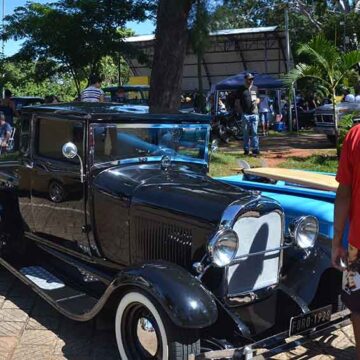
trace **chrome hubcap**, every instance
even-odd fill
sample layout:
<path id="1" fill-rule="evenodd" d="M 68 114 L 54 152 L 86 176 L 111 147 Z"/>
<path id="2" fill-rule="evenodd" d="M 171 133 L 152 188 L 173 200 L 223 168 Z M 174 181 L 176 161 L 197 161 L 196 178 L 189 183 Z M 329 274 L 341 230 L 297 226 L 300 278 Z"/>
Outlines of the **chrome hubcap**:
<path id="1" fill-rule="evenodd" d="M 155 356 L 158 350 L 159 343 L 155 329 L 155 328 L 151 320 L 145 317 L 141 317 L 138 321 L 137 328 L 137 333 L 138 339 L 140 344 L 146 352 L 148 352 L 151 356 Z"/>

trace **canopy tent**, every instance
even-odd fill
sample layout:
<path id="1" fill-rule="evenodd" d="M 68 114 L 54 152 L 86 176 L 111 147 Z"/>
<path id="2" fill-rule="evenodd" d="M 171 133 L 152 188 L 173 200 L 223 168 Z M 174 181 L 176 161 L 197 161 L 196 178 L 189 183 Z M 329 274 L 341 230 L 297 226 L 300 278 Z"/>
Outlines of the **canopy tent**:
<path id="1" fill-rule="evenodd" d="M 221 81 L 215 85 L 215 91 L 228 90 L 237 90 L 240 86 L 244 85 L 244 78 L 246 74 L 250 72 L 254 75 L 254 85 L 261 89 L 281 89 L 285 87 L 284 83 L 281 80 L 277 79 L 270 75 L 266 74 L 259 74 L 256 72 L 249 71 L 245 71 L 235 75 L 227 78 Z"/>
<path id="2" fill-rule="evenodd" d="M 201 68 L 203 87 L 205 91 L 212 89 L 214 85 L 229 77 L 251 69 L 260 73 L 268 74 L 276 78 L 282 74 L 287 72 L 291 59 L 286 59 L 286 39 L 285 32 L 280 30 L 277 26 L 265 27 L 221 30 L 210 33 L 209 39 L 209 43 L 201 60 Z M 148 65 L 152 63 L 154 53 L 155 35 L 144 35 L 126 38 L 125 41 L 147 56 L 149 61 L 145 63 L 141 63 L 134 55 L 126 59 L 132 71 L 135 76 L 151 76 L 151 69 Z M 198 58 L 194 52 L 189 41 L 186 52 L 182 82 L 182 91 L 193 91 L 199 88 L 198 73 Z"/>

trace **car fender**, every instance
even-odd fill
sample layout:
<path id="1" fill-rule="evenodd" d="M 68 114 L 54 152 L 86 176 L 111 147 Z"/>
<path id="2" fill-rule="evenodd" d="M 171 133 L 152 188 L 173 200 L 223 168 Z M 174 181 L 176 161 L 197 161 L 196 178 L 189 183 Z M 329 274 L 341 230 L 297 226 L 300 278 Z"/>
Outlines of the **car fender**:
<path id="1" fill-rule="evenodd" d="M 160 261 L 155 261 L 134 267 L 124 269 L 117 274 L 114 284 L 115 287 L 120 288 L 126 286 L 132 286 L 140 288 L 152 295 L 162 307 L 174 324 L 180 327 L 193 328 L 203 328 L 212 325 L 217 319 L 218 313 L 217 306 L 212 296 L 206 289 L 198 279 L 191 275 L 188 271 L 181 267 L 171 263 Z"/>
<path id="2" fill-rule="evenodd" d="M 312 302 L 317 292 L 322 275 L 328 270 L 332 268 L 331 261 L 331 240 L 324 236 L 320 236 L 316 247 L 306 256 L 304 252 L 304 258 L 300 258 L 289 270 L 284 281 L 284 285 L 292 289 L 295 294 L 308 304 Z"/>

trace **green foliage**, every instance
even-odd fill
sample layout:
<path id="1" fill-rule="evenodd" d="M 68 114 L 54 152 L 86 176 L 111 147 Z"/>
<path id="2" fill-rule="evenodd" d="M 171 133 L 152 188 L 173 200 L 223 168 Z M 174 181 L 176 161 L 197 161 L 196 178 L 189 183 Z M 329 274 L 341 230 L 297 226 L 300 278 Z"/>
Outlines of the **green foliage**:
<path id="1" fill-rule="evenodd" d="M 349 130 L 353 127 L 354 123 L 354 117 L 359 118 L 360 113 L 356 112 L 353 113 L 344 115 L 341 119 L 338 124 L 339 131 L 338 146 L 338 153 L 342 152 L 341 151 L 344 140 Z"/>
<path id="2" fill-rule="evenodd" d="M 303 78 L 310 78 L 321 84 L 332 96 L 334 103 L 337 88 L 348 74 L 349 75 L 354 66 L 360 62 L 360 51 L 356 50 L 345 53 L 339 51 L 333 43 L 325 38 L 323 35 L 318 35 L 309 42 L 300 46 L 298 50 L 298 55 L 303 56 L 304 62 L 297 64 L 295 68 L 285 75 L 284 80 L 290 85 Z"/>
<path id="3" fill-rule="evenodd" d="M 291 157 L 287 159 L 282 163 L 278 166 L 282 168 L 293 169 L 298 169 L 314 171 L 323 172 L 336 173 L 338 164 L 338 159 L 336 155 L 320 155 L 316 154 L 306 158 L 302 157 Z"/>
<path id="4" fill-rule="evenodd" d="M 247 156 L 244 156 L 242 151 L 236 151 L 226 152 L 220 148 L 216 153 L 212 154 L 210 161 L 210 172 L 209 170 L 211 176 L 223 176 L 232 175 L 236 172 L 234 169 L 239 167 L 238 162 L 239 159 L 243 159 L 247 161 L 253 167 L 257 167 L 261 166 L 261 159 Z"/>
<path id="5" fill-rule="evenodd" d="M 144 21 L 147 17 L 147 11 L 154 7 L 149 1 L 135 0 L 119 1 L 97 0 L 59 0 L 52 3 L 44 4 L 28 2 L 25 6 L 16 8 L 13 15 L 6 17 L 6 32 L 2 35 L 6 39 L 24 40 L 21 48 L 14 58 L 26 61 L 36 61 L 47 65 L 42 67 L 42 73 L 50 76 L 56 73 L 70 73 L 74 80 L 78 93 L 82 83 L 91 73 L 99 73 L 101 69 L 101 62 L 104 56 L 117 57 L 121 54 L 130 53 L 133 49 L 122 40 L 131 33 L 124 28 L 127 21 Z"/>
<path id="6" fill-rule="evenodd" d="M 11 89 L 14 95 L 25 96 L 40 96 L 44 97 L 48 95 L 57 95 L 62 101 L 69 101 L 74 99 L 76 95 L 76 89 L 71 76 L 64 74 L 61 77 L 57 74 L 42 80 L 37 79 L 36 70 L 37 64 L 29 62 L 6 62 L 4 66 L 5 72 L 4 83 L 5 88 Z"/>

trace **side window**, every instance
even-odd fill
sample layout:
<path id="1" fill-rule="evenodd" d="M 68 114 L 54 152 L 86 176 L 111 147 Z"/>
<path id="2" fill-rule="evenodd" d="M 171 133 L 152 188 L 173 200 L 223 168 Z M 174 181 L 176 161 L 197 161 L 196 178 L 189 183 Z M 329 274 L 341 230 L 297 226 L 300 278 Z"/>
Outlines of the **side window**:
<path id="1" fill-rule="evenodd" d="M 77 158 L 70 160 L 65 159 L 62 153 L 62 146 L 67 142 L 71 141 L 77 146 L 79 155 L 82 156 L 83 152 L 84 126 L 83 128 L 83 123 L 69 120 L 59 120 L 40 118 L 37 122 L 37 129 L 36 154 L 40 156 L 56 160 L 78 162 Z"/>
<path id="2" fill-rule="evenodd" d="M 19 157 L 19 121 L 15 124 L 11 125 L 5 121 L 6 122 L 0 123 L 0 162 L 5 161 L 17 161 Z"/>

